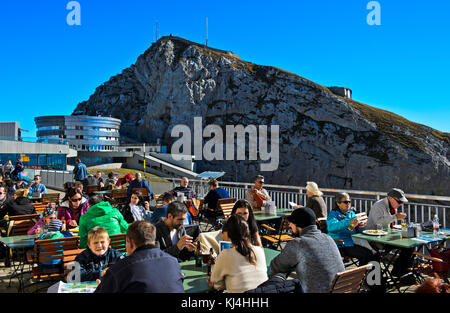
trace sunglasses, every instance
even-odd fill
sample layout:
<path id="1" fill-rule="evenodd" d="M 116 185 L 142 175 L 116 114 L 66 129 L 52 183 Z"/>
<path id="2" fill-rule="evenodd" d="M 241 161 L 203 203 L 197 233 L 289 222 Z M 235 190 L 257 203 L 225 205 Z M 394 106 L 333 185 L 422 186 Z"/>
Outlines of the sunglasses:
<path id="1" fill-rule="evenodd" d="M 397 203 L 401 205 L 402 204 L 404 203 L 398 199 L 394 198 L 393 198 Z"/>
<path id="2" fill-rule="evenodd" d="M 263 184 L 264 184 L 264 181 L 258 181 L 258 183 Z"/>
<path id="3" fill-rule="evenodd" d="M 70 201 L 75 202 L 81 201 L 82 198 L 78 198 L 74 199 L 70 199 Z"/>
<path id="4" fill-rule="evenodd" d="M 349 204 L 352 202 L 350 201 L 340 201 L 339 203 Z"/>

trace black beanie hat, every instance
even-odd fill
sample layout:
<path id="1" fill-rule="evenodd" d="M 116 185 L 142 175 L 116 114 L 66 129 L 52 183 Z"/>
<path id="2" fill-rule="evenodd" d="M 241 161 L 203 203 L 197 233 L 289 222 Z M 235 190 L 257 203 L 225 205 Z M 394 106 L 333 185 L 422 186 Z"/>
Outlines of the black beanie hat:
<path id="1" fill-rule="evenodd" d="M 299 208 L 294 210 L 291 215 L 287 217 L 288 221 L 292 223 L 301 228 L 304 228 L 311 225 L 316 225 L 316 216 L 313 210 L 309 208 L 305 207 L 303 208 Z"/>

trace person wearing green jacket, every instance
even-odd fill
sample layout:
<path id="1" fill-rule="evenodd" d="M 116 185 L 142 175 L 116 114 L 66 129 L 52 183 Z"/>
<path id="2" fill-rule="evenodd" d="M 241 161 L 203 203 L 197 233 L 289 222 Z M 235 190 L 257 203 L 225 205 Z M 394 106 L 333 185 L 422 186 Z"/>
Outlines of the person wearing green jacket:
<path id="1" fill-rule="evenodd" d="M 105 201 L 99 196 L 96 195 L 89 198 L 89 203 L 90 207 L 86 213 L 80 217 L 79 229 L 80 243 L 80 248 L 87 248 L 87 235 L 91 229 L 97 226 L 105 228 L 110 236 L 111 235 L 125 233 L 129 226 L 118 209 L 112 207 L 110 203 Z"/>

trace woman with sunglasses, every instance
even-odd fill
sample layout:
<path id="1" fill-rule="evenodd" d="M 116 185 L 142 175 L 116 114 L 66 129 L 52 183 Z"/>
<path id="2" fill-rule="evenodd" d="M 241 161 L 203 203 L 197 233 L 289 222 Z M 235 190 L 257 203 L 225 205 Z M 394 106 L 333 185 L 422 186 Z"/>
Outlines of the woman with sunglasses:
<path id="1" fill-rule="evenodd" d="M 258 231 L 258 227 L 255 218 L 254 218 L 252 206 L 250 204 L 247 200 L 238 200 L 235 204 L 230 215 L 230 216 L 237 215 L 241 217 L 248 225 L 250 233 L 251 244 L 257 246 L 262 246 L 261 240 Z M 222 229 L 223 241 L 230 241 L 230 238 L 228 234 L 228 227 L 227 222 L 225 222 Z"/>
<path id="2" fill-rule="evenodd" d="M 343 244 L 340 245 L 342 250 L 346 256 L 357 258 L 360 266 L 367 264 L 368 262 L 378 260 L 377 256 L 373 254 L 371 250 L 365 247 L 355 244 L 352 239 L 352 235 L 364 231 L 366 225 L 363 223 L 359 223 L 355 213 L 351 208 L 350 196 L 346 193 L 339 193 L 336 195 L 335 208 L 328 214 L 327 223 L 328 234 L 334 239 L 338 239 L 343 240 Z"/>
<path id="3" fill-rule="evenodd" d="M 89 204 L 87 200 L 82 195 L 81 191 L 76 188 L 72 188 L 68 190 L 68 191 L 62 202 L 59 206 L 57 215 L 59 219 L 65 218 L 67 228 L 74 228 L 78 227 L 80 218 L 82 215 L 86 213 L 89 208 Z"/>

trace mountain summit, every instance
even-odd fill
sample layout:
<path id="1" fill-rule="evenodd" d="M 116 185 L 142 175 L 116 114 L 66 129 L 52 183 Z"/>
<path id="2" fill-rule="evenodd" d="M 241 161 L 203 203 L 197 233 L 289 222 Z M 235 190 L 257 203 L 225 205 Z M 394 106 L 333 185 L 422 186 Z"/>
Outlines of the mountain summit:
<path id="1" fill-rule="evenodd" d="M 441 132 L 426 126 L 411 122 L 395 114 L 334 94 L 327 88 L 295 74 L 270 66 L 263 66 L 244 61 L 231 52 L 212 48 L 177 37 L 169 36 L 161 38 L 139 57 L 135 63 L 97 88 L 87 101 L 79 103 L 74 112 L 78 114 L 111 116 L 122 120 L 121 135 L 142 142 L 155 142 L 159 137 L 169 148 L 177 138 L 171 138 L 171 130 L 175 125 L 186 124 L 193 132 L 194 117 L 202 117 L 203 125 L 218 125 L 225 131 L 226 125 L 280 125 L 279 166 L 277 171 L 260 172 L 259 161 L 244 160 L 238 161 L 197 161 L 197 171 L 210 170 L 226 171 L 225 179 L 252 183 L 255 174 L 264 174 L 267 183 L 304 186 L 306 181 L 316 181 L 320 187 L 333 188 L 387 191 L 393 187 L 401 188 L 408 193 L 435 194 L 447 195 L 450 181 L 450 134 Z"/>

